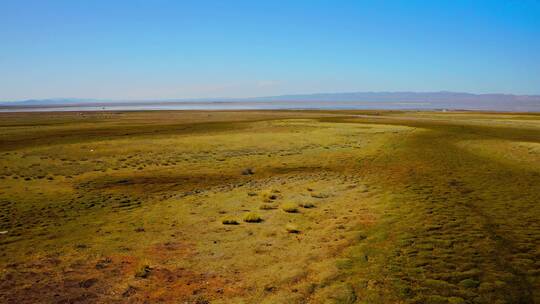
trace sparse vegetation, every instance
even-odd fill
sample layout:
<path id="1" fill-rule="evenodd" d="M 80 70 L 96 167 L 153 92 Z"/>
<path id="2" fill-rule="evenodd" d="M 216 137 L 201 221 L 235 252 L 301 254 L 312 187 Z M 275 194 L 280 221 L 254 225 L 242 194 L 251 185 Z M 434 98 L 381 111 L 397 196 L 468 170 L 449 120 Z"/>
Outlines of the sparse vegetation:
<path id="1" fill-rule="evenodd" d="M 288 202 L 283 204 L 282 203 L 281 208 L 282 210 L 288 213 L 297 213 L 298 211 L 298 204 L 290 202 Z"/>
<path id="2" fill-rule="evenodd" d="M 261 196 L 265 202 L 271 202 L 276 200 L 280 197 L 279 195 L 279 191 L 275 190 L 266 190 L 261 193 Z"/>
<path id="3" fill-rule="evenodd" d="M 315 193 L 311 193 L 311 196 L 314 198 L 322 199 L 330 197 L 329 196 L 329 195 L 325 193 L 317 193 L 313 192 Z"/>
<path id="4" fill-rule="evenodd" d="M 469 288 L 475 288 L 479 286 L 480 284 L 480 282 L 472 279 L 465 279 L 461 281 L 460 280 L 459 284 L 464 287 Z"/>
<path id="5" fill-rule="evenodd" d="M 251 168 L 247 168 L 243 170 L 242 171 L 242 175 L 252 175 L 254 174 L 254 170 Z"/>
<path id="6" fill-rule="evenodd" d="M 258 223 L 263 221 L 262 217 L 258 214 L 253 212 L 248 212 L 250 213 L 246 213 L 243 217 L 243 219 L 245 222 L 252 223 Z"/>
<path id="7" fill-rule="evenodd" d="M 277 209 L 277 207 L 276 206 L 272 204 L 265 203 L 263 204 L 259 207 L 259 209 L 264 210 L 268 210 Z"/>
<path id="8" fill-rule="evenodd" d="M 535 188 L 540 182 L 540 118 L 537 114 L 471 113 L 382 112 L 374 119 L 373 112 L 275 111 L 188 112 L 0 113 L 0 303 L 140 302 L 189 303 L 201 298 L 218 303 L 318 303 L 501 303 L 539 303 L 537 260 L 540 231 L 538 225 L 540 193 Z M 256 174 L 241 175 L 242 168 L 256 165 Z M 288 214 L 285 210 L 296 210 L 299 214 Z"/>
<path id="9" fill-rule="evenodd" d="M 152 268 L 149 266 L 147 261 L 146 260 L 142 260 L 138 265 L 135 272 L 135 277 L 140 278 L 146 278 L 150 275 L 151 271 Z"/>
<path id="10" fill-rule="evenodd" d="M 230 218 L 226 218 L 222 219 L 222 224 L 227 225 L 238 225 L 239 223 L 236 219 Z"/>
<path id="11" fill-rule="evenodd" d="M 300 229 L 299 229 L 298 225 L 290 223 L 288 223 L 285 227 L 286 231 L 290 233 L 294 233 L 295 234 L 300 233 Z"/>
<path id="12" fill-rule="evenodd" d="M 310 202 L 308 202 L 300 204 L 300 206 L 307 209 L 312 208 L 316 207 L 315 206 L 314 204 Z"/>

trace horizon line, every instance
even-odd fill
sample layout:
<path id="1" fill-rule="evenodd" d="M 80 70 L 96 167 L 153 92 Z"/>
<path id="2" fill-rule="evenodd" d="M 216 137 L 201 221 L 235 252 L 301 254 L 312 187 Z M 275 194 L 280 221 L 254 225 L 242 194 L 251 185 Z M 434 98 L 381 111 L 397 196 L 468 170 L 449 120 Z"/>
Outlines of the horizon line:
<path id="1" fill-rule="evenodd" d="M 195 100 L 199 101 L 210 100 L 236 100 L 258 99 L 294 96 L 326 95 L 349 94 L 397 94 L 401 93 L 428 94 L 450 93 L 455 94 L 465 94 L 478 96 L 487 95 L 512 96 L 517 97 L 540 97 L 540 93 L 528 94 L 494 92 L 486 93 L 476 93 L 464 91 L 458 91 L 441 90 L 437 91 L 341 91 L 327 92 L 305 93 L 299 93 L 281 94 L 261 96 L 237 97 L 169 97 L 155 98 L 151 97 L 147 98 L 104 98 L 82 97 L 53 97 L 31 98 L 4 100 L 0 100 L 0 103 L 22 102 L 29 101 L 63 101 L 61 100 L 72 101 L 105 101 L 109 102 L 130 101 L 139 102 L 162 101 L 184 101 Z"/>

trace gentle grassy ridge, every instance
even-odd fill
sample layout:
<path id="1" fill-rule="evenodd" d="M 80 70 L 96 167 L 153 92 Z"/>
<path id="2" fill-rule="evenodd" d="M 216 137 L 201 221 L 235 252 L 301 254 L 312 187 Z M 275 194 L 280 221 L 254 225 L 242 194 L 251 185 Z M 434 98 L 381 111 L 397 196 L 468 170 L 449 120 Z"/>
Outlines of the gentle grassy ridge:
<path id="1" fill-rule="evenodd" d="M 384 212 L 386 217 L 365 245 L 361 243 L 350 250 L 353 263 L 349 269 L 351 278 L 361 273 L 361 281 L 352 280 L 364 287 L 365 297 L 376 302 L 394 301 L 399 298 L 418 303 L 465 303 L 471 301 L 478 303 L 514 302 L 531 303 L 538 301 L 539 269 L 533 266 L 539 256 L 538 243 L 540 236 L 539 214 L 540 184 L 539 164 L 535 163 L 527 170 L 519 166 L 504 165 L 500 161 L 471 153 L 459 147 L 458 143 L 469 138 L 502 137 L 508 140 L 540 140 L 538 130 L 493 128 L 460 126 L 444 126 L 423 124 L 422 130 L 404 139 L 397 150 L 385 149 L 375 160 L 363 164 L 373 178 L 384 177 L 379 183 L 384 183 L 392 193 Z M 379 275 L 366 272 L 370 267 L 370 252 L 374 252 L 375 259 L 385 259 L 387 265 L 382 268 L 378 265 L 373 266 L 381 271 Z M 417 122 L 406 124 L 420 126 Z"/>

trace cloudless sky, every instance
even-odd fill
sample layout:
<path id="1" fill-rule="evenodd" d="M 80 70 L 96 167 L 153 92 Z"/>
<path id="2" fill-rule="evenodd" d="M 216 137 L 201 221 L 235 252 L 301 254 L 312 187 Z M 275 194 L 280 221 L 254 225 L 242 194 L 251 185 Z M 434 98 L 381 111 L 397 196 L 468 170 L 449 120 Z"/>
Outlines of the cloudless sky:
<path id="1" fill-rule="evenodd" d="M 540 1 L 513 0 L 383 1 L 329 1 L 306 0 L 196 1 L 76 0 L 54 1 L 0 0 L 0 100 L 61 97 L 137 99 L 198 97 L 239 97 L 302 93 L 355 91 L 436 91 L 443 90 L 488 93 L 540 94 Z"/>

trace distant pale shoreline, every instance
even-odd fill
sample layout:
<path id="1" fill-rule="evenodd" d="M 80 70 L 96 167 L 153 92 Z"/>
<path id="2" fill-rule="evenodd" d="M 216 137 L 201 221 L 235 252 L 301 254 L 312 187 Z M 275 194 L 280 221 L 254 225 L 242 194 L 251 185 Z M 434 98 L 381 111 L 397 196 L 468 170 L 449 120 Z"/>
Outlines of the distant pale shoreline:
<path id="1" fill-rule="evenodd" d="M 137 111 L 160 110 L 459 110 L 482 111 L 521 112 L 540 112 L 540 104 L 523 105 L 493 104 L 462 104 L 452 105 L 444 103 L 414 102 L 353 102 L 349 101 L 339 102 L 308 102 L 302 101 L 284 102 L 280 101 L 264 102 L 238 102 L 230 101 L 217 102 L 161 102 L 153 103 L 149 102 L 139 103 L 97 103 L 54 105 L 18 105 L 10 106 L 4 105 L 0 106 L 0 112 L 55 112 L 78 111 Z"/>

